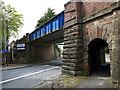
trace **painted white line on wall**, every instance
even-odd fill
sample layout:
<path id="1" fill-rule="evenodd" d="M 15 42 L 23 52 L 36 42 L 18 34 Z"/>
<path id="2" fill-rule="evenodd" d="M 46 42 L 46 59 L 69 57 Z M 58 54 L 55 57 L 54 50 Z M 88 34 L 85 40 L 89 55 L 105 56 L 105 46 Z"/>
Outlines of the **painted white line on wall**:
<path id="1" fill-rule="evenodd" d="M 33 75 L 47 71 L 51 70 L 55 68 L 56 68 L 60 67 L 58 66 L 55 67 L 43 70 L 36 72 L 28 74 L 21 76 L 10 79 L 2 81 L 0 83 L 1 84 L 11 81 L 25 77 Z"/>

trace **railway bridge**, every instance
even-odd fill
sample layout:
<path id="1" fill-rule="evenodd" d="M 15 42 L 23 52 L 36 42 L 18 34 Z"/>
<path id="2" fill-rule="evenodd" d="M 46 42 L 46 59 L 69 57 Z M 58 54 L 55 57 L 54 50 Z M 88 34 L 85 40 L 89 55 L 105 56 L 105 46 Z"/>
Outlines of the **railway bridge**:
<path id="1" fill-rule="evenodd" d="M 105 58 L 105 53 L 104 48 L 107 46 L 109 48 L 110 60 L 110 72 L 112 79 L 113 82 L 118 83 L 120 84 L 120 2 L 69 2 L 64 5 L 65 6 L 65 10 L 56 16 L 34 31 L 28 35 L 27 40 L 29 44 L 27 44 L 30 49 L 26 52 L 30 52 L 32 57 L 33 56 L 37 57 L 42 56 L 51 58 L 50 57 L 54 54 L 53 51 L 53 44 L 57 43 L 64 42 L 63 56 L 62 63 L 63 61 L 62 69 L 62 73 L 70 74 L 75 75 L 90 75 L 94 70 L 100 66 L 100 64 L 104 62 Z"/>

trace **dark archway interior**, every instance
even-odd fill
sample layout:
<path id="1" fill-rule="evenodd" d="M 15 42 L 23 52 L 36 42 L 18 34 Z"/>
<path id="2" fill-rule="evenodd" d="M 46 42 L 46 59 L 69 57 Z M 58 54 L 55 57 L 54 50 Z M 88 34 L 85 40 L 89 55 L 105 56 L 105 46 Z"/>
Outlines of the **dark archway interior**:
<path id="1" fill-rule="evenodd" d="M 98 71 L 102 72 L 101 71 L 103 72 L 101 73 L 107 73 L 107 76 L 111 75 L 110 74 L 110 65 L 109 64 L 105 65 L 105 47 L 108 46 L 108 43 L 105 41 L 101 39 L 97 38 L 93 40 L 89 43 L 88 48 L 89 48 L 88 52 L 89 66 L 90 74 L 91 74 L 96 71 L 99 73 Z"/>

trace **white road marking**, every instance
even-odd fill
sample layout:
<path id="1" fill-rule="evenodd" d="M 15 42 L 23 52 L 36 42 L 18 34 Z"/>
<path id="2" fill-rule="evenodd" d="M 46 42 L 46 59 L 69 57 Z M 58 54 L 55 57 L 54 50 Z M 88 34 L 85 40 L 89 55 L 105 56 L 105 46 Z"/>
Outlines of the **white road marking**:
<path id="1" fill-rule="evenodd" d="M 58 66 L 55 67 L 43 70 L 36 72 L 28 74 L 21 76 L 10 79 L 2 81 L 0 83 L 1 84 L 11 81 L 25 77 L 37 74 L 43 72 L 48 71 L 55 68 L 56 68 L 60 67 Z"/>

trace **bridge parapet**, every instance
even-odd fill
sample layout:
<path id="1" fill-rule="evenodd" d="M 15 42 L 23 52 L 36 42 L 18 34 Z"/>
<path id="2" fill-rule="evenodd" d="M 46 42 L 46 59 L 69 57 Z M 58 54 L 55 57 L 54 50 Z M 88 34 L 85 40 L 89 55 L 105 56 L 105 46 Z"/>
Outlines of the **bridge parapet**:
<path id="1" fill-rule="evenodd" d="M 57 30 L 62 30 L 64 23 L 65 25 L 64 15 L 64 11 L 63 11 L 57 15 L 47 22 L 38 28 L 30 34 L 30 41 L 34 41 L 36 39 L 40 38 L 49 34 Z"/>

